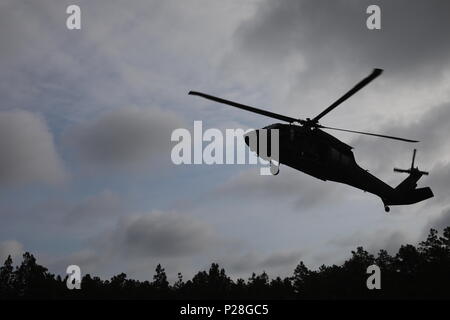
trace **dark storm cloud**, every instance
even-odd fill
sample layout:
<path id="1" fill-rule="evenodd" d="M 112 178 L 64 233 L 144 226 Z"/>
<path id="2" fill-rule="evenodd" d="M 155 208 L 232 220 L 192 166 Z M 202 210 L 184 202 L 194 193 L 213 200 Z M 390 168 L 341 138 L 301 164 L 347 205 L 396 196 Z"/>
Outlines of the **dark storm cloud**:
<path id="1" fill-rule="evenodd" d="M 213 231 L 209 225 L 188 216 L 184 216 L 180 214 L 155 212 L 136 217 L 127 218 L 118 228 L 114 233 L 113 238 L 117 237 L 119 243 L 115 242 L 125 255 L 138 256 L 167 257 L 181 256 L 190 255 L 201 252 L 214 242 L 214 238 Z"/>
<path id="2" fill-rule="evenodd" d="M 311 71 L 326 73 L 326 68 L 346 69 L 352 67 L 382 67 L 389 70 L 391 74 L 428 71 L 438 74 L 444 65 L 450 61 L 450 43 L 447 38 L 450 31 L 450 20 L 448 16 L 450 9 L 450 2 L 445 0 L 419 1 L 398 0 L 394 1 L 356 1 L 340 0 L 336 1 L 322 0 L 288 0 L 286 1 L 263 1 L 253 19 L 242 23 L 236 34 L 239 46 L 253 55 L 263 57 L 269 61 L 285 58 L 291 54 L 300 52 L 306 60 L 306 64 Z M 382 29 L 374 31 L 368 30 L 366 26 L 366 8 L 373 4 L 380 5 Z"/>
<path id="3" fill-rule="evenodd" d="M 67 177 L 63 166 L 55 147 L 52 134 L 49 130 L 44 120 L 36 114 L 26 111 L 15 110 L 11 111 L 0 111 L 0 185 L 14 185 L 37 182 L 54 183 L 62 182 Z"/>
<path id="4" fill-rule="evenodd" d="M 78 125 L 67 133 L 67 141 L 78 150 L 83 160 L 88 164 L 104 167 L 112 166 L 116 168 L 127 168 L 139 166 L 144 164 L 148 166 L 150 160 L 160 159 L 169 160 L 171 144 L 170 136 L 173 130 L 182 126 L 182 121 L 175 114 L 154 108 L 148 109 L 125 108 L 112 111 L 102 115 L 91 123 Z"/>

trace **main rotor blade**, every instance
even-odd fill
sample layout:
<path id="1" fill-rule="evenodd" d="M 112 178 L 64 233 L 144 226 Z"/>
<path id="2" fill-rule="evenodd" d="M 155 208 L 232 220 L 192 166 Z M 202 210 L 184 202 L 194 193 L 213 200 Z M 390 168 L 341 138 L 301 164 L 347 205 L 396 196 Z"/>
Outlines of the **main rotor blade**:
<path id="1" fill-rule="evenodd" d="M 316 122 L 321 118 L 341 104 L 343 102 L 353 95 L 373 80 L 381 74 L 383 70 L 381 69 L 374 69 L 372 73 L 357 84 L 350 90 L 340 98 L 322 112 L 314 118 L 311 121 Z"/>
<path id="2" fill-rule="evenodd" d="M 378 134 L 365 132 L 356 131 L 344 129 L 336 128 L 319 125 L 317 126 L 318 128 L 329 129 L 334 130 L 347 132 L 360 134 L 373 136 L 391 139 L 397 140 L 414 143 L 418 142 L 420 141 L 413 140 L 397 137 L 385 135 Z"/>
<path id="3" fill-rule="evenodd" d="M 235 102 L 227 100 L 206 94 L 200 92 L 192 91 L 191 91 L 187 94 L 192 95 L 194 95 L 198 96 L 217 102 L 228 105 L 259 114 L 267 116 L 273 118 L 291 123 L 294 122 L 304 122 L 301 120 L 297 119 L 264 110 L 245 105 Z"/>

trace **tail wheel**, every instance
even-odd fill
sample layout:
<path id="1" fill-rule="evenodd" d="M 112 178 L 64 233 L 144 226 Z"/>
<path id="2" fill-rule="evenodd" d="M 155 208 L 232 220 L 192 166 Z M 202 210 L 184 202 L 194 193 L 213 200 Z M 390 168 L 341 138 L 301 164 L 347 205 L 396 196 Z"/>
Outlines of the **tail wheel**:
<path id="1" fill-rule="evenodd" d="M 388 206 L 385 206 L 384 208 L 386 213 L 389 213 L 390 209 Z"/>
<path id="2" fill-rule="evenodd" d="M 271 161 L 270 162 L 270 170 L 272 175 L 278 175 L 279 173 L 279 168 L 280 164 L 276 165 Z"/>

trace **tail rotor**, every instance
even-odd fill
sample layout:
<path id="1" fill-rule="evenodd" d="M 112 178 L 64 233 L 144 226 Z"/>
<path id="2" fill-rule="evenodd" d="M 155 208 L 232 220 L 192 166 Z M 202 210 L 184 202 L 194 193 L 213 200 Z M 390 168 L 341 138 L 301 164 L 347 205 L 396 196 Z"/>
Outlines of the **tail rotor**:
<path id="1" fill-rule="evenodd" d="M 421 171 L 417 168 L 419 167 L 414 167 L 414 165 L 416 154 L 417 149 L 414 149 L 412 159 L 411 166 L 409 169 L 405 169 L 393 168 L 394 172 L 407 173 L 411 174 L 414 173 L 419 173 L 423 175 L 428 175 L 429 173 L 430 172 Z"/>

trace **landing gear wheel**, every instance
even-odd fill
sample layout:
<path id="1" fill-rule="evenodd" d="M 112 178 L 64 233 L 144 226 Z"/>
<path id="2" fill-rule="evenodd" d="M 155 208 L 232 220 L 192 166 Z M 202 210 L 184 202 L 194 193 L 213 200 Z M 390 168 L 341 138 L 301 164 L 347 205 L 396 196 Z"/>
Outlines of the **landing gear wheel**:
<path id="1" fill-rule="evenodd" d="M 279 165 L 276 165 L 272 163 L 274 162 L 270 162 L 270 171 L 273 176 L 274 174 L 274 176 L 279 174 Z"/>
<path id="2" fill-rule="evenodd" d="M 385 206 L 384 208 L 386 213 L 389 213 L 390 209 L 388 206 Z"/>

